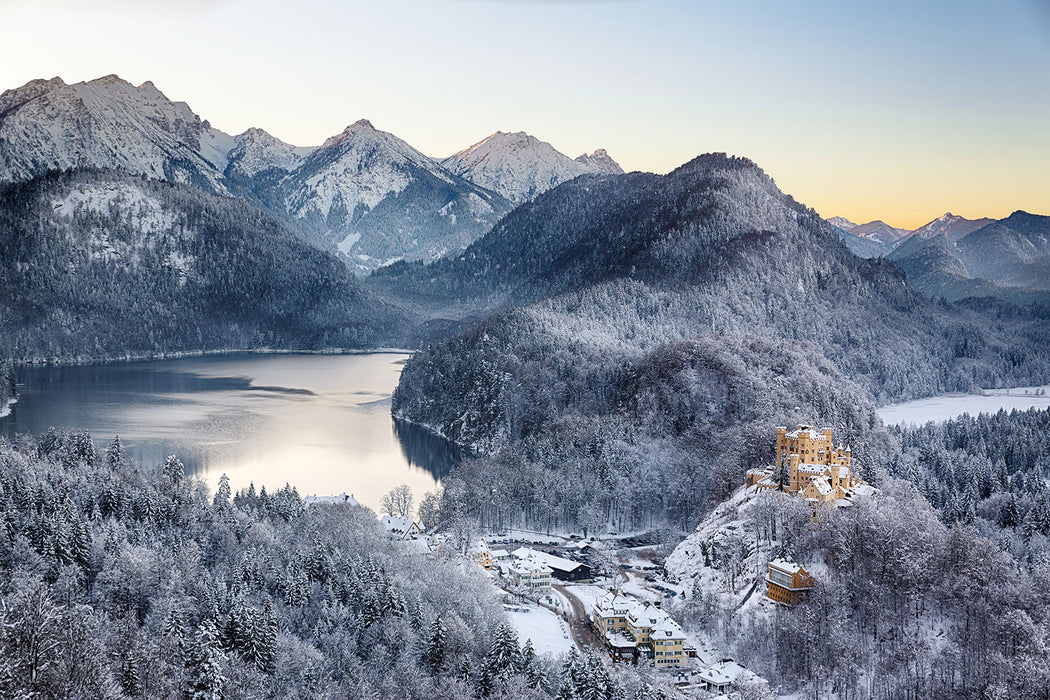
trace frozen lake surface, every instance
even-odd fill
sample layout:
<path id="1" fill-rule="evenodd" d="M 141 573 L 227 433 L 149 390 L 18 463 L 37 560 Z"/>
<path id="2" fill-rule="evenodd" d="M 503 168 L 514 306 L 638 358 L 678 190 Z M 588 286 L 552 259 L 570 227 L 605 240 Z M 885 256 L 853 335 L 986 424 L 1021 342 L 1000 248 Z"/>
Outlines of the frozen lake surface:
<path id="1" fill-rule="evenodd" d="M 966 414 L 973 416 L 983 413 L 995 413 L 1002 409 L 1009 411 L 1014 409 L 1025 410 L 1035 407 L 1044 409 L 1050 407 L 1050 386 L 987 390 L 981 395 L 969 395 L 951 394 L 884 406 L 876 410 L 886 425 L 913 426 L 923 425 L 929 421 L 940 422 Z"/>

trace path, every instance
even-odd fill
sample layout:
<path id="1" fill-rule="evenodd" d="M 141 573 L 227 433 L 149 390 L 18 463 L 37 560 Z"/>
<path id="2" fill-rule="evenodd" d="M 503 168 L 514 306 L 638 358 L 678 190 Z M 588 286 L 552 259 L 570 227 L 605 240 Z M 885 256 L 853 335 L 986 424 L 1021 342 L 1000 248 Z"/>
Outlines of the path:
<path id="1" fill-rule="evenodd" d="M 578 648 L 583 651 L 588 648 L 603 649 L 604 645 L 590 626 L 585 604 L 565 587 L 554 583 L 553 587 L 569 600 L 572 609 L 573 615 L 569 622 L 570 632 Z"/>

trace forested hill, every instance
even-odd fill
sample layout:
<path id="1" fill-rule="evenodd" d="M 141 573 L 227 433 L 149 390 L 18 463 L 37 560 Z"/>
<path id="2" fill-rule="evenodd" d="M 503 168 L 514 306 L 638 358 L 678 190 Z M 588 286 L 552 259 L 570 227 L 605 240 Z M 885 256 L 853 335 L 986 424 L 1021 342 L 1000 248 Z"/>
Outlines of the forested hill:
<path id="1" fill-rule="evenodd" d="M 0 193 L 0 320 L 0 354 L 21 361 L 46 360 L 75 361 L 183 351 L 253 348 L 364 348 L 398 344 L 405 327 L 402 315 L 371 298 L 338 260 L 299 241 L 269 217 L 239 200 L 205 194 L 193 188 L 109 171 L 81 170 L 52 174 L 23 183 L 5 185 Z"/>
<path id="2" fill-rule="evenodd" d="M 451 339 L 435 344 L 409 361 L 394 397 L 394 412 L 490 454 L 487 465 L 466 465 L 447 480 L 450 506 L 484 502 L 477 489 L 488 483 L 515 484 L 513 514 L 536 524 L 618 521 L 624 527 L 642 526 L 665 515 L 687 519 L 706 498 L 741 480 L 745 468 L 766 457 L 774 425 L 796 421 L 828 424 L 865 459 L 874 459 L 882 442 L 871 405 L 876 402 L 1047 379 L 1047 325 L 1024 318 L 989 318 L 972 310 L 936 304 L 910 288 L 902 271 L 891 263 L 852 256 L 826 221 L 786 195 L 751 161 L 708 154 L 667 175 L 576 179 L 517 210 L 460 258 L 426 267 L 403 266 L 389 273 L 404 288 L 466 306 L 481 303 L 497 309 L 522 301 L 554 295 L 522 308 L 504 311 Z M 483 521 L 500 514 L 471 512 Z"/>

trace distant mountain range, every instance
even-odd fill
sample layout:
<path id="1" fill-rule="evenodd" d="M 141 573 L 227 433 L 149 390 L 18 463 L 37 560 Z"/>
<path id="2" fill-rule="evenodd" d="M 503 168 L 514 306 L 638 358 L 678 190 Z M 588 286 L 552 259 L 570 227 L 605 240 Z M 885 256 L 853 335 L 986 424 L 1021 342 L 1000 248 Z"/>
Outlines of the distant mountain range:
<path id="1" fill-rule="evenodd" d="M 995 297 L 1023 303 L 1050 299 L 1050 251 L 1047 242 L 1050 237 L 1050 218 L 1019 211 L 1000 221 L 989 218 L 970 220 L 949 212 L 914 230 L 895 229 L 880 221 L 859 225 L 841 217 L 828 218 L 851 251 L 862 257 L 884 257 L 895 262 L 906 271 L 912 284 L 931 296 L 954 300 L 970 297 Z"/>
<path id="2" fill-rule="evenodd" d="M 366 119 L 356 122 L 315 148 L 289 145 L 256 127 L 234 137 L 210 126 L 182 102 L 169 101 L 151 82 L 136 87 L 112 74 L 93 81 L 68 85 L 59 78 L 35 81 L 0 95 L 0 182 L 22 182 L 53 171 L 87 167 L 118 170 L 192 186 L 212 194 L 239 196 L 268 212 L 312 245 L 339 255 L 355 269 L 364 272 L 396 259 L 430 259 L 461 250 L 483 234 L 516 204 L 582 173 L 620 171 L 619 166 L 602 150 L 574 161 L 528 134 L 495 135 L 475 146 L 473 160 L 446 158 L 447 166 L 425 155 L 392 134 L 375 129 Z"/>

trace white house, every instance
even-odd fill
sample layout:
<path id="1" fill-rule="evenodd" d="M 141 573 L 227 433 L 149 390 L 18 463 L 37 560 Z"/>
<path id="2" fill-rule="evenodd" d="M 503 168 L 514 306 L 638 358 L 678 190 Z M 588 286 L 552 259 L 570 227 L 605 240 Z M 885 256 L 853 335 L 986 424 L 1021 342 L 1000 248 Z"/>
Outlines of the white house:
<path id="1" fill-rule="evenodd" d="M 421 524 L 417 522 L 409 516 L 384 516 L 379 520 L 391 539 L 397 539 L 406 540 L 423 533 L 423 528 Z"/>

